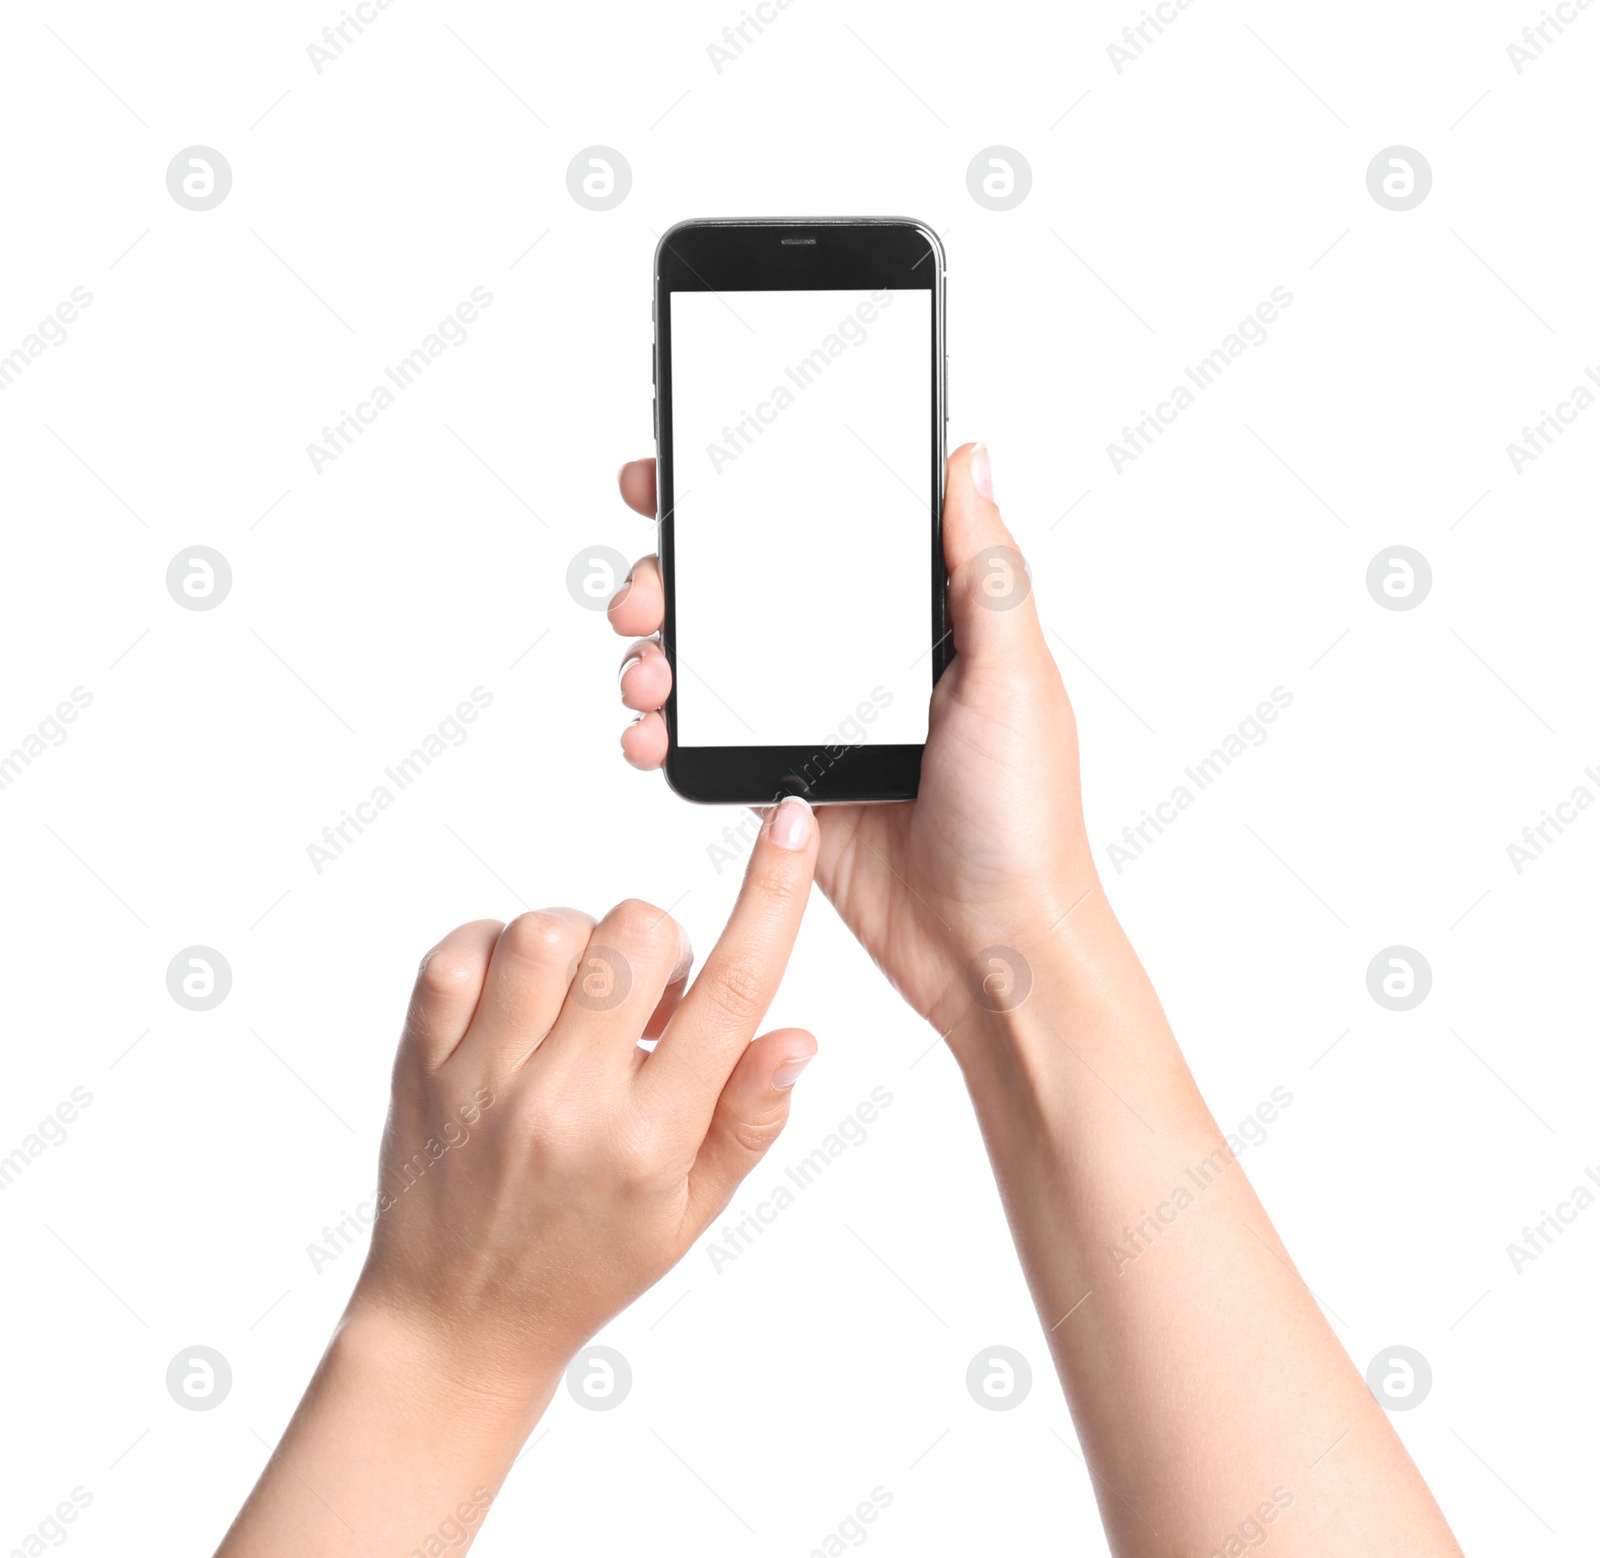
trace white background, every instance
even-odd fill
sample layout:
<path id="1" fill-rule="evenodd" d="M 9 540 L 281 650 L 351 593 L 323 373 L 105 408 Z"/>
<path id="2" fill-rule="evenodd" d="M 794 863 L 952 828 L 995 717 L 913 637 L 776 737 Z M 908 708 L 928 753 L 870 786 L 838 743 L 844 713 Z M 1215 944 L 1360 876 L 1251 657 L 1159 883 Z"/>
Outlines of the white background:
<path id="1" fill-rule="evenodd" d="M 843 741 L 914 744 L 925 741 L 931 676 L 929 464 L 934 412 L 930 377 L 933 294 L 924 289 L 672 293 L 672 395 L 676 482 L 674 497 L 680 740 L 687 746 L 828 744 L 863 702 L 876 711 L 874 721 L 845 730 Z M 847 320 L 855 339 L 830 358 L 823 345 Z M 759 420 L 743 441 L 724 441 L 731 423 Z M 786 390 L 793 401 L 780 409 L 776 390 Z M 714 464 L 707 449 L 714 442 L 724 453 Z M 855 316 L 865 303 L 870 323 Z"/>
<path id="2" fill-rule="evenodd" d="M 338 8 L 13 4 L 0 20 L 6 243 L 0 351 L 82 284 L 96 301 L 0 400 L 6 555 L 0 575 L 0 746 L 18 741 L 78 684 L 95 695 L 69 736 L 0 795 L 7 1020 L 0 1153 L 80 1084 L 95 1103 L 0 1199 L 6 1256 L 0 1545 L 19 1543 L 76 1484 L 94 1493 L 68 1544 L 82 1554 L 208 1550 L 254 1479 L 340 1311 L 359 1253 L 312 1273 L 305 1246 L 371 1185 L 392 1047 L 417 956 L 454 922 L 541 904 L 652 897 L 710 945 L 736 885 L 706 854 L 733 815 L 693 809 L 617 760 L 616 644 L 563 584 L 580 548 L 648 549 L 650 529 L 614 497 L 617 462 L 649 450 L 649 261 L 657 233 L 685 215 L 910 212 L 948 234 L 953 442 L 983 436 L 1082 722 L 1089 826 L 1112 892 L 1225 1127 L 1283 1084 L 1296 1100 L 1243 1161 L 1357 1365 L 1400 1343 L 1431 1360 L 1430 1398 L 1395 1419 L 1469 1552 L 1572 1553 L 1590 1543 L 1600 1207 L 1518 1277 L 1505 1246 L 1598 1162 L 1593 979 L 1600 816 L 1592 810 L 1519 876 L 1505 848 L 1600 762 L 1593 684 L 1597 409 L 1518 476 L 1505 445 L 1600 362 L 1592 201 L 1600 11 L 1589 9 L 1520 77 L 1505 54 L 1535 5 L 1283 7 L 1199 0 L 1120 76 L 1106 54 L 1136 6 L 927 8 L 798 0 L 720 75 L 706 54 L 737 5 L 544 9 L 399 0 L 319 76 L 305 53 Z M 633 1395 L 604 1415 L 559 1398 L 491 1518 L 480 1552 L 808 1553 L 878 1484 L 895 1495 L 867 1544 L 876 1553 L 1101 1551 L 1093 1500 L 956 1073 L 818 901 L 772 1021 L 808 1024 L 822 1043 L 760 1189 L 880 1085 L 894 1096 L 867 1140 L 720 1277 L 700 1249 L 602 1337 L 632 1361 Z M 1269 337 L 1119 477 L 1105 446 L 1280 284 L 1295 295 Z M 1295 697 L 1270 734 L 1133 865 L 1113 875 L 1105 847 L 1279 684 Z M 469 736 L 319 876 L 305 847 L 479 684 L 495 697 Z M 352 450 L 314 475 L 305 446 L 480 284 L 495 303 Z M 973 1353 L 1003 1343 L 1033 1360 L 1034 1391 L 1014 1412 L 979 1411 L 962 1383 Z M 233 593 L 211 613 L 180 611 L 163 587 L 169 558 L 197 543 L 228 556 Z M 226 1354 L 235 1384 L 215 1411 L 182 1412 L 163 1387 L 168 1359 L 195 1343 Z M 1364 987 L 1372 954 L 1400 942 L 1427 955 L 1435 985 L 1416 1011 L 1384 1012 Z M 1397 543 L 1429 557 L 1434 589 L 1413 612 L 1383 611 L 1364 588 L 1369 559 Z M 210 213 L 181 210 L 164 187 L 173 154 L 199 142 L 229 158 L 233 192 Z M 1395 214 L 1368 196 L 1367 164 L 1395 143 L 1421 150 L 1435 173 L 1427 202 Z M 234 990 L 204 1015 L 168 998 L 166 964 L 195 942 L 226 953 Z M 567 163 L 597 142 L 627 156 L 633 191 L 605 214 L 568 197 Z M 996 143 L 1028 158 L 1032 193 L 1004 214 L 968 196 L 967 164 Z"/>

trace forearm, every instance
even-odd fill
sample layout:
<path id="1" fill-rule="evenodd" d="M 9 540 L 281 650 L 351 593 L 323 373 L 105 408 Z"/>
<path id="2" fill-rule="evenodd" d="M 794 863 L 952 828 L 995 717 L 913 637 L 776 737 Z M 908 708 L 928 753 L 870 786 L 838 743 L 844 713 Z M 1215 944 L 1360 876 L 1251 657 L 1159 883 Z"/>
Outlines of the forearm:
<path id="1" fill-rule="evenodd" d="M 485 1512 L 553 1391 L 556 1373 L 536 1384 L 505 1391 L 473 1376 L 470 1349 L 451 1356 L 385 1315 L 367 1311 L 343 1321 L 259 1482 L 218 1551 L 218 1558 L 276 1558 L 288 1551 L 314 1558 L 437 1550 L 464 1552 L 482 1525 Z"/>
<path id="2" fill-rule="evenodd" d="M 1113 1546 L 1120 1555 L 1223 1549 L 1248 1520 L 1282 1553 L 1377 1551 L 1445 1553 L 1458 1550 L 1420 1477 L 1296 1271 L 1196 1088 L 1143 970 L 1098 888 L 1033 965 L 1034 987 L 1012 1013 L 976 1013 L 949 1038 L 963 1066 L 1031 1286 L 1068 1396 Z"/>

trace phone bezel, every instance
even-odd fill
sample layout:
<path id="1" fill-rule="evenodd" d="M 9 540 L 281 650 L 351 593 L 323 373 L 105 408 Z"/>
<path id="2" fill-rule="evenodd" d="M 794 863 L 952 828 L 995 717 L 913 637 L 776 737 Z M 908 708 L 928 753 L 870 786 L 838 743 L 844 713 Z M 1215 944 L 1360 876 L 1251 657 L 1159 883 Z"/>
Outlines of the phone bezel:
<path id="1" fill-rule="evenodd" d="M 863 744 L 856 746 L 681 746 L 678 739 L 671 375 L 671 292 L 710 291 L 861 289 L 919 290 L 932 292 L 930 362 L 932 438 L 929 474 L 931 574 L 929 650 L 931 691 L 949 660 L 942 516 L 946 432 L 945 255 L 937 234 L 927 225 L 906 217 L 848 218 L 692 219 L 678 223 L 661 236 L 655 253 L 652 316 L 655 327 L 653 428 L 657 455 L 657 524 L 665 604 L 661 642 L 673 674 L 673 688 L 663 712 L 669 739 L 664 774 L 675 793 L 697 803 L 762 805 L 796 793 L 815 803 L 913 800 L 918 792 L 923 744 Z M 820 621 L 830 603 L 818 603 Z M 789 647 L 803 655 L 804 642 Z"/>

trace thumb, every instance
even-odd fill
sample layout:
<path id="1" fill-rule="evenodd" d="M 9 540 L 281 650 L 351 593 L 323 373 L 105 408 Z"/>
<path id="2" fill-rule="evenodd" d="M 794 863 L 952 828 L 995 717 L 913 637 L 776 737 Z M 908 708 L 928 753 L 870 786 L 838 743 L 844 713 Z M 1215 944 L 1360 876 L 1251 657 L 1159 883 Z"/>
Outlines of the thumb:
<path id="1" fill-rule="evenodd" d="M 1041 639 L 1026 563 L 995 505 L 988 447 L 982 442 L 963 446 L 950 456 L 947 465 L 943 515 L 945 562 L 950 579 L 949 604 L 957 652 L 971 663 L 997 665 L 1013 662 L 1018 652 Z"/>
<path id="2" fill-rule="evenodd" d="M 703 1228 L 726 1206 L 739 1185 L 775 1142 L 788 1119 L 791 1087 L 817 1050 L 816 1039 L 806 1031 L 792 1028 L 773 1031 L 749 1044 L 725 1083 L 689 1177 L 689 1221 L 697 1230 Z"/>

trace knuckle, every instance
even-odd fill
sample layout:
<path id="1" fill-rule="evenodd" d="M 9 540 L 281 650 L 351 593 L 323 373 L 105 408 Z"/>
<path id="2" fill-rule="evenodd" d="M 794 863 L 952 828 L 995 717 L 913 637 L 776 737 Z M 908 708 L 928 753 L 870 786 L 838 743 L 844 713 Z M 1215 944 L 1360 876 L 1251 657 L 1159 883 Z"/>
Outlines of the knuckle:
<path id="1" fill-rule="evenodd" d="M 519 916 L 507 925 L 501 935 L 501 945 L 510 955 L 542 967 L 564 966 L 569 959 L 576 936 L 574 928 L 562 918 L 542 911 L 530 911 Z"/>
<path id="2" fill-rule="evenodd" d="M 759 1155 L 766 1151 L 781 1131 L 784 1121 L 781 1113 L 765 1119 L 748 1119 L 737 1113 L 724 1103 L 719 1105 L 723 1128 L 729 1138 L 748 1154 Z"/>
<path id="3" fill-rule="evenodd" d="M 767 1005 L 766 983 L 760 972 L 748 963 L 730 962 L 719 967 L 709 976 L 706 994 L 713 1007 L 734 1023 L 740 1024 L 757 1021 Z"/>
<path id="4" fill-rule="evenodd" d="M 633 1128 L 620 1133 L 613 1145 L 611 1156 L 611 1168 L 619 1184 L 630 1190 L 646 1190 L 659 1184 L 667 1176 L 669 1164 L 652 1132 L 642 1128 Z"/>
<path id="5" fill-rule="evenodd" d="M 609 918 L 614 939 L 627 948 L 630 954 L 636 954 L 646 959 L 672 955 L 677 943 L 677 932 L 675 924 L 666 912 L 644 900 L 628 899 L 617 905 Z"/>
<path id="6" fill-rule="evenodd" d="M 796 869 L 789 868 L 787 864 L 776 868 L 769 866 L 751 871 L 749 886 L 770 903 L 782 907 L 801 901 L 809 889 L 809 884 Z"/>
<path id="7" fill-rule="evenodd" d="M 430 950 L 423 958 L 419 966 L 417 981 L 418 990 L 422 995 L 446 1000 L 474 992 L 480 988 L 487 969 L 487 956 L 477 948 L 457 940 L 452 936 Z"/>

